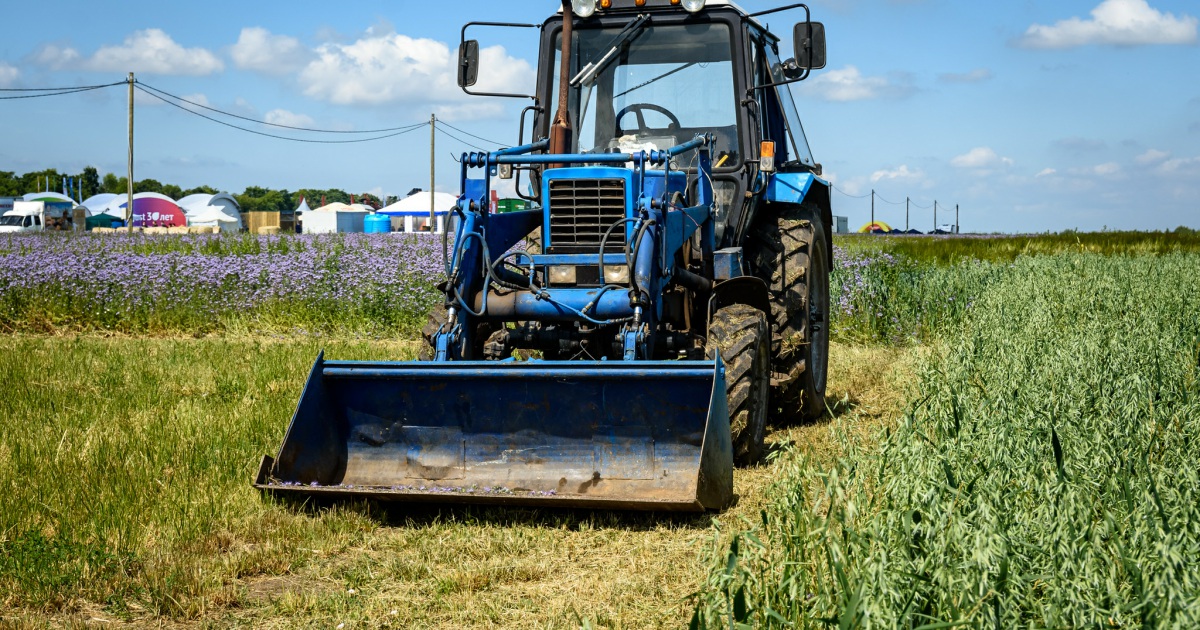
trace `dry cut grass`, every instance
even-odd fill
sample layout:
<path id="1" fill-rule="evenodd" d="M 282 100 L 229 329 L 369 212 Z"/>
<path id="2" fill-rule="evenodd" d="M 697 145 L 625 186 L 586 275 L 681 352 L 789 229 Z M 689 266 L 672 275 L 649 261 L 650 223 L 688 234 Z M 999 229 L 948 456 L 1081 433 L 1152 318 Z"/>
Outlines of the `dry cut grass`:
<path id="1" fill-rule="evenodd" d="M 355 504 L 303 510 L 264 500 L 249 485 L 258 457 L 276 449 L 310 363 L 320 344 L 337 359 L 411 358 L 410 342 L 308 341 L 293 343 L 241 338 L 168 339 L 0 337 L 0 372 L 11 375 L 9 396 L 0 401 L 0 488 L 7 496 L 0 510 L 0 605 L 0 623 L 198 625 L 393 627 L 680 627 L 691 616 L 691 595 L 701 588 L 711 548 L 725 544 L 723 532 L 757 516 L 781 463 L 798 450 L 832 458 L 828 423 L 774 430 L 768 438 L 778 451 L 770 463 L 735 473 L 739 504 L 725 513 L 687 516 L 482 508 L 439 509 Z M 834 345 L 829 398 L 841 423 L 861 426 L 864 437 L 893 417 L 912 350 Z"/>

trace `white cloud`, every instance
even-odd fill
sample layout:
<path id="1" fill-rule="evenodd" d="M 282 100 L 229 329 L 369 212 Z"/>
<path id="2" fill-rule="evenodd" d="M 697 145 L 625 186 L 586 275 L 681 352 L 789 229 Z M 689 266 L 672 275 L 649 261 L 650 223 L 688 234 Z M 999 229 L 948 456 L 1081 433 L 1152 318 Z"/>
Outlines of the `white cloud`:
<path id="1" fill-rule="evenodd" d="M 365 36 L 351 43 L 325 43 L 315 50 L 316 58 L 300 71 L 299 80 L 305 95 L 338 104 L 420 103 L 442 108 L 441 115 L 448 118 L 467 118 L 493 115 L 501 111 L 499 105 L 486 103 L 466 104 L 466 95 L 456 86 L 457 56 L 446 43 L 430 39 L 416 39 L 393 32 L 382 34 L 370 30 Z M 534 70 L 527 61 L 509 56 L 502 46 L 493 46 L 480 50 L 480 77 L 474 91 L 510 91 L 533 90 Z"/>
<path id="2" fill-rule="evenodd" d="M 944 73 L 937 76 L 939 80 L 946 83 L 976 83 L 989 80 L 993 77 L 990 70 L 986 68 L 977 68 L 965 73 Z"/>
<path id="3" fill-rule="evenodd" d="M 1158 167 L 1159 171 L 1170 174 L 1185 173 L 1200 173 L 1200 157 L 1194 157 L 1192 158 L 1175 158 L 1167 160 Z"/>
<path id="4" fill-rule="evenodd" d="M 110 72 L 136 72 L 153 74 L 199 76 L 223 71 L 224 65 L 214 54 L 203 48 L 185 48 L 176 42 L 164 31 L 152 28 L 135 32 L 124 40 L 123 45 L 102 47 L 83 64 L 87 70 Z"/>
<path id="5" fill-rule="evenodd" d="M 260 27 L 242 28 L 238 41 L 230 48 L 230 56 L 238 68 L 276 75 L 292 73 L 304 67 L 313 57 L 312 52 L 306 48 L 295 38 L 283 35 L 276 35 Z"/>
<path id="6" fill-rule="evenodd" d="M 34 63 L 56 70 L 73 67 L 79 60 L 81 56 L 78 51 L 70 47 L 61 47 L 55 44 L 45 44 L 34 53 L 31 58 Z"/>
<path id="7" fill-rule="evenodd" d="M 298 127 L 304 127 L 311 128 L 315 126 L 315 121 L 310 117 L 306 115 L 292 112 L 282 109 L 275 109 L 268 112 L 264 115 L 264 121 L 271 124 Z"/>
<path id="8" fill-rule="evenodd" d="M 1094 174 L 1103 176 L 1115 174 L 1121 170 L 1119 165 L 1114 162 L 1107 162 L 1093 167 L 1092 171 Z"/>
<path id="9" fill-rule="evenodd" d="M 883 180 L 910 179 L 918 179 L 923 177 L 924 173 L 919 170 L 910 170 L 907 165 L 900 165 L 899 167 L 889 170 L 880 170 L 873 173 L 870 177 L 870 181 L 873 183 Z"/>
<path id="10" fill-rule="evenodd" d="M 235 99 L 234 104 L 237 112 L 247 116 L 252 116 L 257 113 L 257 109 L 248 101 L 240 96 Z"/>
<path id="11" fill-rule="evenodd" d="M 888 91 L 889 85 L 887 79 L 880 77 L 867 77 L 862 75 L 856 66 L 849 65 L 842 69 L 825 71 L 816 75 L 799 85 L 799 91 L 830 101 L 840 102 L 872 99 L 881 97 Z"/>
<path id="12" fill-rule="evenodd" d="M 67 69 L 77 69 L 101 72 L 130 72 L 151 74 L 200 76 L 223 71 L 224 65 L 214 54 L 203 48 L 184 48 L 162 30 L 153 28 L 136 31 L 127 37 L 121 45 L 100 47 L 92 56 L 85 58 L 75 48 L 45 45 L 32 56 L 36 63 L 56 70 Z"/>
<path id="13" fill-rule="evenodd" d="M 1170 155 L 1169 153 L 1154 149 L 1149 149 L 1144 153 L 1135 157 L 1135 162 L 1142 165 L 1154 164 L 1166 160 Z"/>
<path id="14" fill-rule="evenodd" d="M 1039 172 L 1035 176 L 1035 178 L 1039 178 L 1048 177 L 1056 174 L 1057 170 L 1053 168 L 1045 168 Z"/>
<path id="15" fill-rule="evenodd" d="M 19 70 L 15 67 L 3 62 L 0 62 L 0 87 L 5 87 L 11 85 L 16 81 L 20 74 Z"/>
<path id="16" fill-rule="evenodd" d="M 1188 44 L 1197 42 L 1197 18 L 1185 15 L 1178 17 L 1170 13 L 1164 13 L 1150 7 L 1147 0 L 1103 0 L 1091 13 L 1091 19 L 1082 19 L 1075 17 L 1060 21 L 1051 26 L 1036 24 L 1029 27 L 1023 37 L 1016 41 L 1018 45 L 1029 48 L 1047 49 L 1068 48 L 1092 44 L 1127 46 L 1157 44 Z"/>
<path id="17" fill-rule="evenodd" d="M 986 169 L 1001 166 L 1008 166 L 1013 164 L 1013 160 L 1009 158 L 999 156 L 994 150 L 989 147 L 978 147 L 972 149 L 965 154 L 954 157 L 951 161 L 951 165 L 960 168 Z"/>

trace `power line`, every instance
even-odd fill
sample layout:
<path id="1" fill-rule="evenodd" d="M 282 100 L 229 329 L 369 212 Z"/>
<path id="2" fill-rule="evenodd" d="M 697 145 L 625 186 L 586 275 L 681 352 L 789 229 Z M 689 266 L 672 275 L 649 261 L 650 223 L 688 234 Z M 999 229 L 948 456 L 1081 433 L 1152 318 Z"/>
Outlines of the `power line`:
<path id="1" fill-rule="evenodd" d="M 509 146 L 509 145 L 482 137 L 466 131 L 445 122 L 441 120 L 437 120 L 437 123 L 445 126 L 464 134 L 493 145 L 502 146 Z"/>
<path id="2" fill-rule="evenodd" d="M 385 133 L 413 129 L 428 124 L 423 122 L 401 127 L 357 131 L 317 129 L 266 122 L 214 108 L 197 102 L 192 101 L 149 85 L 139 80 L 135 82 L 140 86 L 179 101 L 223 115 L 264 125 L 280 128 L 318 133 L 345 134 Z"/>
<path id="3" fill-rule="evenodd" d="M 874 193 L 876 198 L 886 203 L 893 205 L 901 205 L 900 202 L 893 202 L 886 199 L 876 192 L 877 193 Z"/>
<path id="4" fill-rule="evenodd" d="M 447 131 L 439 126 L 435 125 L 436 130 L 441 133 L 469 147 L 482 151 L 487 151 L 489 150 L 462 139 Z"/>
<path id="5" fill-rule="evenodd" d="M 69 91 L 88 89 L 96 89 L 106 87 L 111 87 L 117 85 L 125 84 L 127 81 L 120 81 L 110 84 L 79 86 L 72 86 L 48 88 L 0 88 L 0 92 L 46 92 Z"/>
<path id="6" fill-rule="evenodd" d="M 337 144 L 360 143 L 390 138 L 405 134 L 427 125 L 427 123 L 421 123 L 397 132 L 384 135 L 367 138 L 344 140 L 324 140 L 295 138 L 267 133 L 243 127 L 224 121 L 220 120 L 188 108 L 178 103 L 174 102 L 147 90 L 138 82 L 135 86 L 144 93 L 149 95 L 177 108 L 215 123 L 252 134 L 278 139 L 296 142 L 324 144 Z"/>
<path id="7" fill-rule="evenodd" d="M 83 86 L 68 88 L 39 88 L 17 89 L 4 89 L 0 91 L 7 92 L 29 92 L 33 91 L 44 92 L 37 94 L 26 94 L 15 96 L 0 96 L 0 100 L 12 100 L 37 98 L 66 95 L 95 90 L 126 84 L 125 80 L 109 84 L 89 86 Z"/>
<path id="8" fill-rule="evenodd" d="M 870 196 L 870 194 L 858 196 L 850 194 L 836 187 L 831 185 L 834 190 L 848 197 L 858 199 L 862 199 L 866 198 Z"/>

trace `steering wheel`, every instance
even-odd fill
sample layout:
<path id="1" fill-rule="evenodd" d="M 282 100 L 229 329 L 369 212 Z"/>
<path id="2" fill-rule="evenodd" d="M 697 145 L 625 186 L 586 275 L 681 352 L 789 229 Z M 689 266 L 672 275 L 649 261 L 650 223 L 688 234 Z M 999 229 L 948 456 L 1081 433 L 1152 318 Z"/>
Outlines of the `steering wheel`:
<path id="1" fill-rule="evenodd" d="M 616 129 L 619 135 L 624 135 L 625 132 L 621 124 L 622 118 L 627 114 L 633 112 L 636 116 L 638 125 L 635 129 L 636 133 L 648 132 L 650 128 L 646 126 L 644 118 L 643 112 L 647 110 L 657 112 L 667 117 L 670 122 L 668 129 L 673 129 L 681 127 L 681 123 L 675 115 L 665 108 L 658 105 L 647 103 L 635 103 L 627 106 L 622 109 L 616 114 L 615 121 Z"/>

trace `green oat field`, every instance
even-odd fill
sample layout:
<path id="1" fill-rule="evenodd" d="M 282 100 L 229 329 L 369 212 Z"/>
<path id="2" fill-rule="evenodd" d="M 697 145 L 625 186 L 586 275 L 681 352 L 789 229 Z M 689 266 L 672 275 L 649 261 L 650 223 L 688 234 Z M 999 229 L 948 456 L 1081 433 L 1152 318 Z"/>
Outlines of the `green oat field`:
<path id="1" fill-rule="evenodd" d="M 721 513 L 687 516 L 486 508 L 419 508 L 353 503 L 303 509 L 266 499 L 249 486 L 260 457 L 277 449 L 312 360 L 320 349 L 339 359 L 412 359 L 419 348 L 409 312 L 390 317 L 395 326 L 331 324 L 301 333 L 248 318 L 199 330 L 186 319 L 143 332 L 78 323 L 70 301 L 40 301 L 36 312 L 8 301 L 0 348 L 0 625 L 224 627 L 714 627 L 911 628 L 982 627 L 1194 627 L 1200 623 L 1200 249 L 1193 232 L 956 239 L 848 237 L 836 240 L 828 418 L 810 425 L 771 428 L 767 461 L 734 474 L 738 505 Z"/>

